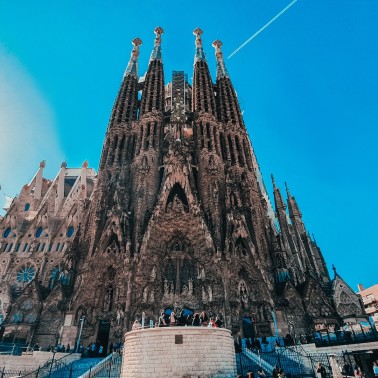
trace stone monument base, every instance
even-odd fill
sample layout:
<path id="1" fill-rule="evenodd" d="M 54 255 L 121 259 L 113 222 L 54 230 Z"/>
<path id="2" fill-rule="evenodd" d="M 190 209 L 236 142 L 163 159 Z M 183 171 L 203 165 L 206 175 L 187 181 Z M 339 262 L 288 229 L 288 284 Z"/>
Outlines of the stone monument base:
<path id="1" fill-rule="evenodd" d="M 136 330 L 126 333 L 124 347 L 121 374 L 121 378 L 151 377 L 200 378 L 235 378 L 237 374 L 233 339 L 229 330 L 222 328 L 186 327 L 166 327 Z"/>

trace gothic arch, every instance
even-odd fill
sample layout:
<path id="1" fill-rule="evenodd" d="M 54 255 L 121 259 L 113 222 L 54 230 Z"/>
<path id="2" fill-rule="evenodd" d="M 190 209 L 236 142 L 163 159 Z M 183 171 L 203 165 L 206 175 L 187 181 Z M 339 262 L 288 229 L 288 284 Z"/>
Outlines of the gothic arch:
<path id="1" fill-rule="evenodd" d="M 166 212 L 170 212 L 172 210 L 177 209 L 179 210 L 181 206 L 185 212 L 188 213 L 189 211 L 189 205 L 187 197 L 184 190 L 183 189 L 180 184 L 176 182 L 172 188 L 168 196 L 165 209 Z"/>

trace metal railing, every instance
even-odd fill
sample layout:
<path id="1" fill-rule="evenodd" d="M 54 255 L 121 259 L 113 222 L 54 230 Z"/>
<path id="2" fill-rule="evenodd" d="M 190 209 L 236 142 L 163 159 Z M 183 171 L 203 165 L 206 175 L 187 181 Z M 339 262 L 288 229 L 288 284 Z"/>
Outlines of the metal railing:
<path id="1" fill-rule="evenodd" d="M 266 377 L 273 377 L 273 368 L 283 369 L 286 377 L 297 378 L 316 377 L 316 369 L 319 362 L 324 366 L 328 378 L 333 377 L 329 356 L 325 353 L 308 354 L 299 346 L 294 347 L 281 347 L 272 352 L 261 352 L 257 350 L 251 350 L 246 348 L 242 348 L 242 353 L 236 353 L 237 373 L 243 377 L 247 377 L 248 373 L 252 371 L 256 377 L 259 369 L 263 370 Z M 341 361 L 339 366 L 344 366 L 342 353 L 336 357 Z"/>
<path id="2" fill-rule="evenodd" d="M 115 377 L 119 378 L 120 376 L 122 360 L 122 355 L 115 352 L 107 357 L 84 373 L 78 378 L 111 378 Z"/>
<path id="3" fill-rule="evenodd" d="M 378 332 L 373 328 L 366 330 L 360 329 L 362 330 L 356 330 L 350 327 L 350 330 L 341 330 L 333 332 L 325 331 L 327 332 L 316 332 L 313 334 L 316 347 L 323 347 L 333 345 L 345 345 L 378 341 Z"/>

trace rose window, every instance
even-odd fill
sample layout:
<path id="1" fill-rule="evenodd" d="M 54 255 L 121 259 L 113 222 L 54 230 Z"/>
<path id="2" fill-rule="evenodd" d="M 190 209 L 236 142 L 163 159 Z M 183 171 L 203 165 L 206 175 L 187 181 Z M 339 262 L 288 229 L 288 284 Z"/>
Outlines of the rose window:
<path id="1" fill-rule="evenodd" d="M 36 273 L 36 271 L 34 267 L 30 265 L 25 265 L 20 268 L 17 273 L 17 281 L 20 283 L 27 283 L 31 282 L 34 278 Z"/>

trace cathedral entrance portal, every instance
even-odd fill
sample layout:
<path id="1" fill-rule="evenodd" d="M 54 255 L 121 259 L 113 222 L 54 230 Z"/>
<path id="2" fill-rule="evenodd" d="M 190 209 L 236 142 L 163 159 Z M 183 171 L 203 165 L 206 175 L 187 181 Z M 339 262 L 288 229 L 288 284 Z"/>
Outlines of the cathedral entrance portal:
<path id="1" fill-rule="evenodd" d="M 253 321 L 251 317 L 243 317 L 242 322 L 242 327 L 243 337 L 246 338 L 254 338 L 255 336 L 255 332 L 254 325 Z"/>
<path id="2" fill-rule="evenodd" d="M 99 344 L 99 346 L 103 345 L 104 355 L 108 354 L 107 353 L 107 349 L 108 347 L 110 328 L 110 322 L 105 320 L 101 320 L 99 324 L 98 332 L 97 336 L 97 340 Z"/>

